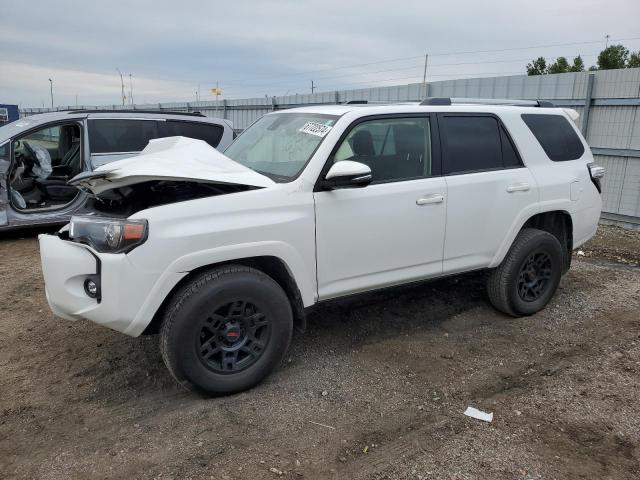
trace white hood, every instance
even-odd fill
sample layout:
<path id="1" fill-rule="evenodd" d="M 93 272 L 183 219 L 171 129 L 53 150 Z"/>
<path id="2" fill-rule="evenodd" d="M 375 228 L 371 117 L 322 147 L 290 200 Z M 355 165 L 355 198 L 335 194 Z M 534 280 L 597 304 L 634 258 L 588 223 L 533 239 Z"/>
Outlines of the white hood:
<path id="1" fill-rule="evenodd" d="M 275 184 L 273 180 L 230 159 L 203 141 L 182 137 L 169 137 L 151 140 L 145 149 L 138 155 L 101 166 L 92 172 L 81 173 L 70 180 L 69 184 L 96 194 L 112 189 L 153 180 L 170 180 L 245 185 L 259 187 L 267 187 Z"/>

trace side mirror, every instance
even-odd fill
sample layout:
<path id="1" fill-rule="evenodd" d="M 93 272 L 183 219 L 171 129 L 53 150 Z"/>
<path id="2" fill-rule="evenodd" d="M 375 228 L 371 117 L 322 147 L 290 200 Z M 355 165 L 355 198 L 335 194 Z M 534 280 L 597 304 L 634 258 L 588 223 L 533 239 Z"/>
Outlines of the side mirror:
<path id="1" fill-rule="evenodd" d="M 326 175 L 321 185 L 324 189 L 329 190 L 344 188 L 355 188 L 367 186 L 372 180 L 372 176 L 371 169 L 365 164 L 353 161 L 346 160 L 334 163 Z"/>

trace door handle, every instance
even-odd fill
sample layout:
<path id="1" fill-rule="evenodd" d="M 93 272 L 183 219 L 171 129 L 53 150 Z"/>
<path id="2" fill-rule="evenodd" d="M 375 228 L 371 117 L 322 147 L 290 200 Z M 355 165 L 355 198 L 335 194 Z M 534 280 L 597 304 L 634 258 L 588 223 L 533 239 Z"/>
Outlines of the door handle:
<path id="1" fill-rule="evenodd" d="M 507 185 L 506 191 L 509 193 L 529 191 L 530 187 L 529 183 L 525 182 L 518 182 L 520 183 L 515 183 L 508 186 Z"/>
<path id="2" fill-rule="evenodd" d="M 416 200 L 416 205 L 420 206 L 423 205 L 441 203 L 444 201 L 444 196 L 440 194 L 431 194 L 433 195 L 428 195 L 420 198 Z"/>

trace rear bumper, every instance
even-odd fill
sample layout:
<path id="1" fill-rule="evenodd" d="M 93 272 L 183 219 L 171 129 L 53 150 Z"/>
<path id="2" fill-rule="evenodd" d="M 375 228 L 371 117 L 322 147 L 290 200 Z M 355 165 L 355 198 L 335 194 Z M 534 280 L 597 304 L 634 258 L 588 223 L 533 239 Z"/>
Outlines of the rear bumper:
<path id="1" fill-rule="evenodd" d="M 585 243 L 594 236 L 597 230 L 601 214 L 601 201 L 595 206 L 583 209 L 572 213 L 572 218 L 574 230 L 573 247 L 574 249 Z"/>
<path id="2" fill-rule="evenodd" d="M 127 254 L 104 254 L 96 252 L 88 246 L 64 240 L 54 235 L 39 235 L 40 251 L 47 300 L 52 310 L 57 316 L 69 320 L 85 319 L 131 336 L 139 336 L 151 321 L 155 313 L 168 293 L 167 286 L 176 284 L 185 274 L 181 273 L 167 273 L 146 271 L 134 265 Z M 100 299 L 91 298 L 85 291 L 84 282 L 89 276 L 97 276 L 101 287 Z"/>

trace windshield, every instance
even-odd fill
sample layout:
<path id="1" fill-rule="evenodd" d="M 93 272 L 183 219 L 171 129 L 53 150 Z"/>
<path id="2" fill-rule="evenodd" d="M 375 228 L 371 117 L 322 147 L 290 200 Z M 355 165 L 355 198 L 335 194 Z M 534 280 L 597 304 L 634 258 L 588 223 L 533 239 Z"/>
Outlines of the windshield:
<path id="1" fill-rule="evenodd" d="M 300 173 L 324 138 L 329 132 L 337 120 L 339 116 L 308 113 L 280 113 L 265 115 L 246 130 L 225 150 L 224 155 L 243 165 L 269 177 L 278 182 L 285 182 L 291 180 Z"/>
<path id="2" fill-rule="evenodd" d="M 0 127 L 0 144 L 14 136 L 19 133 L 27 129 L 32 126 L 37 124 L 37 121 L 27 118 L 23 118 L 1 126 Z"/>

